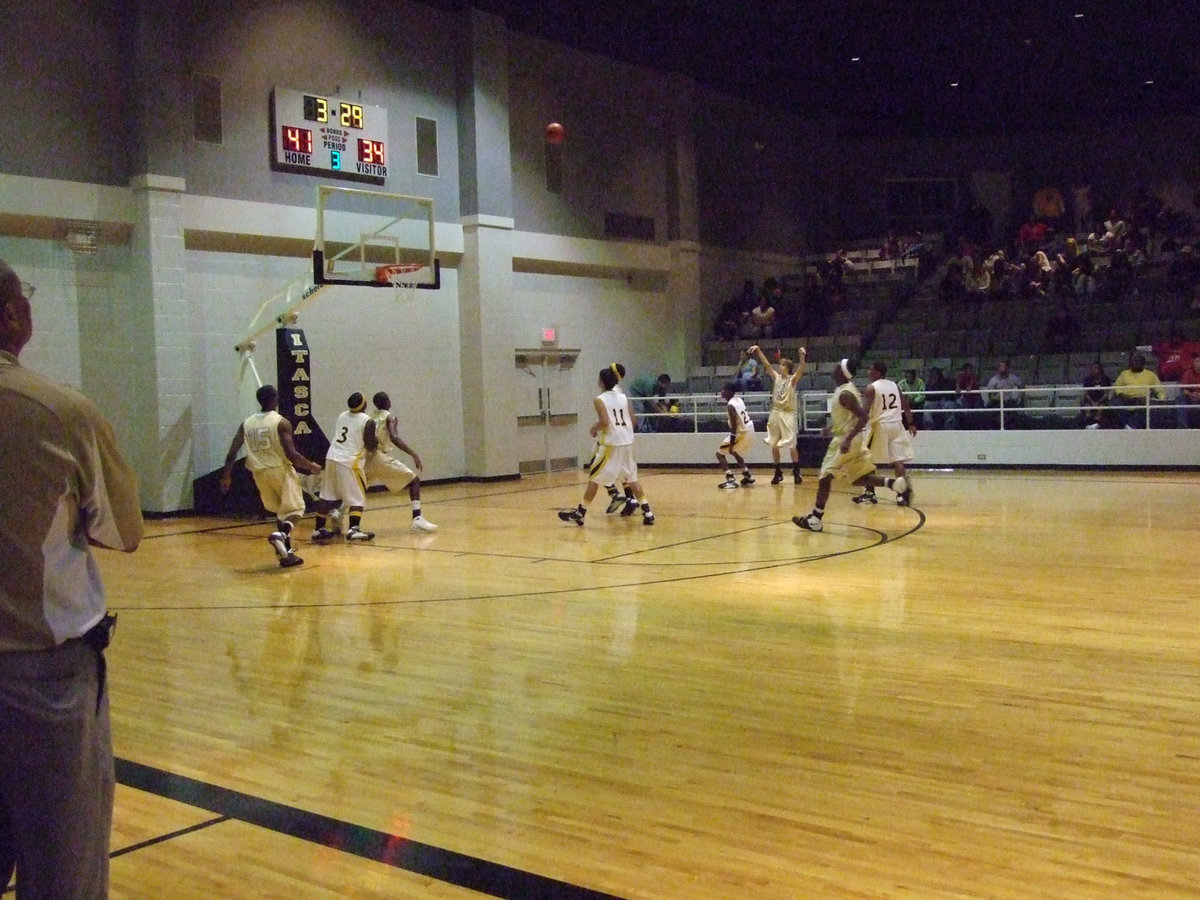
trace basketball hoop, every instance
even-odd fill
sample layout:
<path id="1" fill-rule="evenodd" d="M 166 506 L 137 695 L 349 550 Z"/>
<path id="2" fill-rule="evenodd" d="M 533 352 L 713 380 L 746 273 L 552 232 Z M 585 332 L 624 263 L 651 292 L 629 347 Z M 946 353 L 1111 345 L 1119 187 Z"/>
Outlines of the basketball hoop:
<path id="1" fill-rule="evenodd" d="M 396 264 L 383 265 L 376 267 L 376 280 L 380 282 L 389 283 L 393 286 L 396 300 L 400 302 L 409 301 L 415 299 L 418 287 L 412 276 L 423 268 L 420 263 L 400 263 Z"/>

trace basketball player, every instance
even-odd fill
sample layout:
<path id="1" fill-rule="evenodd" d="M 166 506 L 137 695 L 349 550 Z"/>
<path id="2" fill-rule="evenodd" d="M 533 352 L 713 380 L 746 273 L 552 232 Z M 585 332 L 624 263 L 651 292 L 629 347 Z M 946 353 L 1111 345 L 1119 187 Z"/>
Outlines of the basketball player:
<path id="1" fill-rule="evenodd" d="M 794 516 L 793 521 L 798 527 L 815 532 L 823 531 L 823 518 L 835 476 L 845 478 L 857 486 L 882 484 L 902 494 L 908 489 L 904 478 L 881 478 L 873 474 L 875 467 L 871 456 L 863 441 L 862 433 L 868 422 L 868 413 L 852 380 L 855 370 L 847 359 L 842 359 L 833 374 L 835 385 L 831 403 L 830 422 L 822 432 L 832 437 L 820 470 L 816 503 L 811 513 L 805 516 Z"/>
<path id="2" fill-rule="evenodd" d="M 806 361 L 806 349 L 802 346 L 798 351 L 799 360 L 795 365 L 787 358 L 780 359 L 777 366 L 770 363 L 758 345 L 749 348 L 762 365 L 772 380 L 772 407 L 768 417 L 766 443 L 771 449 L 775 469 L 771 484 L 780 484 L 783 480 L 781 465 L 781 449 L 787 447 L 790 453 L 794 483 L 798 485 L 803 482 L 799 470 L 797 393 L 797 386 L 804 373 Z"/>
<path id="3" fill-rule="evenodd" d="M 242 446 L 246 447 L 246 467 L 251 471 L 264 508 L 275 514 L 277 527 L 267 538 L 278 558 L 280 566 L 285 568 L 300 565 L 303 561 L 292 549 L 290 538 L 292 531 L 304 513 L 305 507 L 297 468 L 313 474 L 321 472 L 322 467 L 303 456 L 295 447 L 292 424 L 278 412 L 278 391 L 273 385 L 263 385 L 255 392 L 261 411 L 250 416 L 239 427 L 229 446 L 219 484 L 222 493 L 228 493 L 232 483 L 232 470 Z"/>
<path id="4" fill-rule="evenodd" d="M 866 441 L 877 466 L 892 465 L 897 478 L 906 476 L 906 464 L 913 460 L 912 438 L 917 432 L 909 399 L 893 380 L 886 378 L 887 368 L 882 362 L 874 362 L 869 369 L 870 382 L 863 393 L 863 405 L 869 409 L 869 422 Z M 867 486 L 863 493 L 852 500 L 856 503 L 878 503 L 873 487 Z M 912 489 L 906 477 L 906 490 L 897 496 L 898 505 L 908 505 L 911 501 Z"/>
<path id="5" fill-rule="evenodd" d="M 377 444 L 375 451 L 367 455 L 365 467 L 365 479 L 367 484 L 381 483 L 394 493 L 407 486 L 411 504 L 412 518 L 411 531 L 435 533 L 438 527 L 424 518 L 421 512 L 420 491 L 421 482 L 417 474 L 423 467 L 419 455 L 404 442 L 398 432 L 397 418 L 391 411 L 391 402 L 387 392 L 379 391 L 372 397 L 375 410 L 371 415 Z M 410 456 L 416 468 L 416 472 L 389 453 L 393 446 Z"/>
<path id="6" fill-rule="evenodd" d="M 603 441 L 592 462 L 583 498 L 576 509 L 557 513 L 561 520 L 583 526 L 589 503 L 595 498 L 601 484 L 614 484 L 621 480 L 635 499 L 632 508 L 628 503 L 621 515 L 629 515 L 640 506 L 644 525 L 654 525 L 654 515 L 638 480 L 637 466 L 633 454 L 633 447 L 636 419 L 632 405 L 627 396 L 616 389 L 621 373 L 614 363 L 599 372 L 598 383 L 603 392 L 593 400 L 598 420 L 590 427 L 590 434 Z"/>
<path id="7" fill-rule="evenodd" d="M 628 516 L 638 509 L 637 500 L 626 485 L 623 494 L 618 488 L 616 484 L 606 484 L 605 489 L 609 497 L 609 503 L 605 513 L 612 514 L 620 511 L 623 516 Z M 604 446 L 603 435 L 597 435 L 597 438 L 592 457 L 584 467 L 589 470 Z M 612 363 L 618 377 L 618 384 L 613 388 L 620 393 L 624 393 L 619 383 L 625 376 L 626 370 L 622 363 Z"/>
<path id="8" fill-rule="evenodd" d="M 736 395 L 739 389 L 737 383 L 729 382 L 724 385 L 721 395 L 727 402 L 726 408 L 729 424 L 729 436 L 720 446 L 716 454 L 717 461 L 724 469 L 724 480 L 718 487 L 725 490 L 738 489 L 739 483 L 734 480 L 733 472 L 725 453 L 731 454 L 744 472 L 739 482 L 743 486 L 753 485 L 755 481 L 743 456 L 751 446 L 755 429 L 752 421 L 746 410 L 744 400 Z"/>
<path id="9" fill-rule="evenodd" d="M 326 517 L 344 502 L 349 506 L 349 526 L 345 536 L 346 541 L 372 541 L 376 534 L 361 529 L 361 520 L 365 505 L 365 485 L 364 470 L 366 454 L 378 446 L 374 423 L 365 412 L 366 401 L 360 392 L 354 392 L 347 400 L 347 409 L 340 414 L 336 422 L 327 455 L 323 481 L 317 506 L 315 528 L 311 539 L 315 542 L 325 542 L 334 538 L 337 532 L 326 529 Z"/>

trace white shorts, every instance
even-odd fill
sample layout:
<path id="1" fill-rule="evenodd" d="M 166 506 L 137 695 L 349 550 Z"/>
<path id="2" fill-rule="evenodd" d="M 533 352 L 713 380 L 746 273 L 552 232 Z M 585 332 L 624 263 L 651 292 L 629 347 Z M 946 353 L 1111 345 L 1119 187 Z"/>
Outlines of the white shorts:
<path id="1" fill-rule="evenodd" d="M 900 423 L 873 423 L 869 440 L 870 451 L 876 464 L 884 465 L 899 462 L 907 463 L 913 460 L 913 447 L 910 432 Z"/>
<path id="2" fill-rule="evenodd" d="M 773 409 L 768 414 L 767 429 L 765 443 L 772 448 L 789 448 L 796 445 L 797 439 L 797 412 Z"/>
<path id="3" fill-rule="evenodd" d="M 738 433 L 736 440 L 731 442 L 728 437 L 723 441 L 719 448 L 719 452 L 723 454 L 727 453 L 731 453 L 745 458 L 752 444 L 754 432 L 750 431 L 744 431 Z"/>
<path id="4" fill-rule="evenodd" d="M 828 475 L 854 482 L 866 475 L 874 474 L 875 465 L 860 433 L 852 442 L 849 451 L 845 453 L 841 452 L 842 438 L 836 437 L 831 440 L 820 469 L 819 477 L 823 478 Z"/>
<path id="5" fill-rule="evenodd" d="M 292 465 L 287 465 L 252 471 L 253 475 L 263 506 L 281 521 L 303 515 L 305 508 L 299 477 Z"/>
<path id="6" fill-rule="evenodd" d="M 589 480 L 602 485 L 610 485 L 619 482 L 627 484 L 638 481 L 637 465 L 634 459 L 632 444 L 613 447 L 605 445 L 597 448 L 589 473 Z"/>
<path id="7" fill-rule="evenodd" d="M 320 495 L 321 500 L 331 502 L 341 501 L 347 505 L 361 508 L 365 506 L 365 484 L 361 470 L 344 463 L 327 460 L 324 470 L 324 477 Z"/>
<path id="8" fill-rule="evenodd" d="M 397 492 L 409 485 L 416 477 L 416 473 L 401 461 L 386 453 L 376 452 L 368 455 L 365 466 L 364 478 L 367 485 L 382 484 L 391 492 Z"/>

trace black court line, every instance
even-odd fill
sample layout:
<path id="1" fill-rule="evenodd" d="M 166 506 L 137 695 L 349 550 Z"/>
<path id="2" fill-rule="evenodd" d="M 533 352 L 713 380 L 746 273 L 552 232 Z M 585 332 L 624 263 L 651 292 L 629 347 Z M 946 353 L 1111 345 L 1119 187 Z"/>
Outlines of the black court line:
<path id="1" fill-rule="evenodd" d="M 133 844 L 110 853 L 110 858 L 114 858 L 186 835 L 193 833 L 230 820 L 230 816 L 222 815 L 212 819 Z"/>
<path id="2" fill-rule="evenodd" d="M 551 878 L 292 807 L 119 758 L 115 762 L 118 783 L 221 815 L 217 821 L 238 820 L 282 834 L 505 900 L 622 900 L 617 896 L 571 884 Z"/>

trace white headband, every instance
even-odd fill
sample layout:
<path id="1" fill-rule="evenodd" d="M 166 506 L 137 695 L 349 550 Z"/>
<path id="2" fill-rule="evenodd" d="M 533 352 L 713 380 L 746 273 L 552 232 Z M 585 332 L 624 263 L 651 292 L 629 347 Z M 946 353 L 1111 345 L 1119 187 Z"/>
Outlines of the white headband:
<path id="1" fill-rule="evenodd" d="M 847 358 L 843 358 L 840 362 L 840 369 L 847 381 L 852 380 L 852 375 L 849 369 Z"/>

